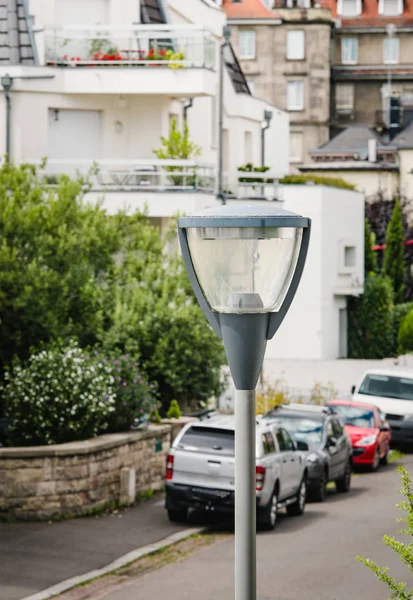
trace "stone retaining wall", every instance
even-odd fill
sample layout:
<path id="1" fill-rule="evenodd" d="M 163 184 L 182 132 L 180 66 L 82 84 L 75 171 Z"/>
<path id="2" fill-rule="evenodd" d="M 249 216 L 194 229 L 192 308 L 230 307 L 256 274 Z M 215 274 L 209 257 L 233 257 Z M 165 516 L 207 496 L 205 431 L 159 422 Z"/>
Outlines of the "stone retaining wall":
<path id="1" fill-rule="evenodd" d="M 135 495 L 150 489 L 155 490 L 161 489 L 164 484 L 166 457 L 172 440 L 186 420 L 174 423 L 174 428 L 170 425 L 151 425 L 146 429 L 131 433 L 103 435 L 92 440 L 57 445 L 21 448 L 0 448 L 0 519 L 35 520 L 87 514 L 113 503 L 130 503 L 135 499 Z"/>

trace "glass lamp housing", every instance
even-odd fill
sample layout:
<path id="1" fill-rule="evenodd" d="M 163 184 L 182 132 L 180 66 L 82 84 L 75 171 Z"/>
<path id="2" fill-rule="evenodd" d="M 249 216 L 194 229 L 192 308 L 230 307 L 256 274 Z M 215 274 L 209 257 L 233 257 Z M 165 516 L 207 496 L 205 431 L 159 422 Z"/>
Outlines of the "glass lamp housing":
<path id="1" fill-rule="evenodd" d="M 197 278 L 210 308 L 219 313 L 229 313 L 233 314 L 277 312 L 281 307 L 290 286 L 296 267 L 302 241 L 303 227 L 218 227 L 187 227 L 187 237 L 190 255 Z"/>

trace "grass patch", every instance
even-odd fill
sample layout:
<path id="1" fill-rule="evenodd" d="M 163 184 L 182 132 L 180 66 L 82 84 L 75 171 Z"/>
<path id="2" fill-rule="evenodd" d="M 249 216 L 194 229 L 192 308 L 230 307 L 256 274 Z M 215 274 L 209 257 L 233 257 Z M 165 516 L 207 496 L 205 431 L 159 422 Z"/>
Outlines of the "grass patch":
<path id="1" fill-rule="evenodd" d="M 388 463 L 391 464 L 399 461 L 405 457 L 405 454 L 398 450 L 391 450 L 388 456 Z"/>

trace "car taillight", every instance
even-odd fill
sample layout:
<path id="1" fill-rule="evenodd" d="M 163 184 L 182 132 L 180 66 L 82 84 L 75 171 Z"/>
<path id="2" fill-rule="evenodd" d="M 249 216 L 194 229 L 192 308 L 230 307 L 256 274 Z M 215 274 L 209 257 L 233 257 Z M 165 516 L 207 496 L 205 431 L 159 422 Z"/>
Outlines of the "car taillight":
<path id="1" fill-rule="evenodd" d="M 174 459 L 173 455 L 168 455 L 167 459 L 166 470 L 166 480 L 172 480 L 173 474 L 173 467 Z"/>
<path id="2" fill-rule="evenodd" d="M 261 466 L 256 466 L 256 491 L 260 491 L 263 489 L 265 477 L 265 471 L 266 471 L 265 467 Z"/>

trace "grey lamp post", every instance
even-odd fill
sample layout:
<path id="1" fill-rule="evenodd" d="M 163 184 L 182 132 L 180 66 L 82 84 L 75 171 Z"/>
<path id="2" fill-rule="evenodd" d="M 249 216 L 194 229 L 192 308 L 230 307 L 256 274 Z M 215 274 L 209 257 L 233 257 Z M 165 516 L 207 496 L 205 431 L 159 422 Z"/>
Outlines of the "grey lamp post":
<path id="1" fill-rule="evenodd" d="M 255 438 L 255 390 L 264 357 L 267 341 L 272 338 L 282 322 L 297 290 L 305 264 L 310 236 L 311 220 L 269 204 L 255 206 L 231 205 L 219 206 L 178 220 L 178 229 L 181 248 L 188 275 L 197 299 L 211 326 L 223 342 L 236 390 L 235 398 L 235 600 L 256 600 L 256 527 Z"/>
<path id="2" fill-rule="evenodd" d="M 0 81 L 4 91 L 6 103 L 6 149 L 7 161 L 10 161 L 11 145 L 11 107 L 10 90 L 12 86 L 13 80 L 9 74 L 7 74 L 0 78 Z"/>
<path id="3" fill-rule="evenodd" d="M 272 111 L 266 110 L 264 110 L 264 119 L 261 131 L 261 166 L 265 166 L 265 131 L 270 127 L 270 123 L 273 115 Z"/>
<path id="4" fill-rule="evenodd" d="M 219 75 L 218 121 L 218 171 L 217 194 L 217 198 L 225 205 L 225 195 L 223 187 L 223 127 L 224 99 L 224 78 L 225 56 L 225 50 L 229 42 L 231 34 L 231 30 L 229 26 L 224 26 L 223 31 L 223 39 L 220 46 Z"/>

